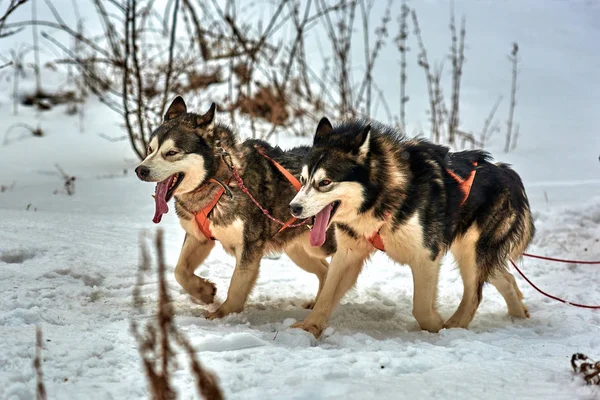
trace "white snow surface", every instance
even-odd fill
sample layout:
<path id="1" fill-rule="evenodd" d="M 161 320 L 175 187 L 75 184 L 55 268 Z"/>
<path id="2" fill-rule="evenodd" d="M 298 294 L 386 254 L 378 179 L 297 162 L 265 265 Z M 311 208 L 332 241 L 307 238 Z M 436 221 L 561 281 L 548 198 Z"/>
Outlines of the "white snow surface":
<path id="1" fill-rule="evenodd" d="M 485 287 L 483 301 L 469 329 L 444 330 L 436 334 L 420 331 L 412 315 L 412 278 L 408 267 L 395 264 L 380 252 L 365 266 L 356 286 L 336 309 L 321 340 L 288 327 L 308 314 L 300 305 L 315 294 L 318 281 L 285 258 L 263 260 L 260 276 L 244 312 L 211 322 L 203 318 L 204 307 L 194 303 L 179 287 L 169 270 L 168 280 L 176 311 L 176 324 L 189 337 L 202 363 L 217 374 L 227 399 L 419 399 L 423 398 L 548 399 L 600 399 L 600 388 L 587 386 L 570 371 L 570 356 L 578 351 L 600 360 L 600 311 L 571 307 L 543 297 L 517 276 L 532 318 L 518 321 L 507 316 L 505 303 L 493 287 Z M 126 142 L 110 143 L 96 134 L 121 135 L 119 118 L 93 98 L 85 105 L 85 131 L 81 134 L 77 117 L 67 116 L 63 107 L 39 114 L 21 106 L 19 116 L 13 116 L 8 83 L 1 83 L 0 114 L 5 128 L 19 121 L 42 126 L 45 138 L 25 138 L 0 147 L 0 185 L 14 185 L 0 195 L 0 399 L 31 399 L 35 397 L 35 373 L 33 369 L 36 324 L 43 328 L 43 372 L 50 399 L 147 399 L 147 386 L 135 342 L 128 328 L 131 318 L 143 320 L 152 316 L 149 309 L 142 315 L 133 314 L 131 298 L 139 257 L 139 233 L 153 230 L 153 186 L 138 181 L 132 172 L 136 162 Z M 525 104 L 519 112 L 523 146 L 507 156 L 492 146 L 496 159 L 511 162 L 522 175 L 533 205 L 537 234 L 529 251 L 536 254 L 592 260 L 600 259 L 600 182 L 598 112 L 600 82 L 598 40 L 600 32 L 598 3 L 590 1 L 559 2 L 528 2 L 531 8 L 517 14 L 521 2 L 476 2 L 456 2 L 473 26 L 469 33 L 474 46 L 487 40 L 496 57 L 505 62 L 498 38 L 510 38 L 507 31 L 532 29 L 523 39 L 536 51 L 523 64 L 522 99 Z M 540 288 L 574 302 L 600 305 L 600 267 L 552 263 L 527 258 L 519 265 Z M 466 72 L 463 111 L 469 120 L 484 121 L 487 111 L 498 94 L 481 85 L 508 78 L 487 65 L 487 70 Z M 463 290 L 460 278 L 449 256 L 443 264 L 439 287 L 439 311 L 447 319 L 457 307 Z M 196 273 L 217 283 L 219 301 L 223 301 L 235 261 L 218 246 Z M 172 210 L 163 218 L 168 266 L 175 265 L 184 235 Z M 447 38 L 446 4 L 428 0 L 419 5 L 425 33 L 434 29 L 428 17 L 440 23 L 440 37 Z M 195 398 L 194 384 L 182 356 L 175 378 L 181 399 Z M 77 178 L 75 196 L 66 196 L 55 163 Z M 147 274 L 141 294 L 151 305 L 156 298 L 156 276 Z M 278 143 L 284 147 L 309 141 L 279 136 Z M 64 80 L 64 76 L 44 71 L 47 82 Z M 471 49 L 472 58 L 481 57 L 487 49 Z M 552 63 L 562 57 L 563 68 Z"/>

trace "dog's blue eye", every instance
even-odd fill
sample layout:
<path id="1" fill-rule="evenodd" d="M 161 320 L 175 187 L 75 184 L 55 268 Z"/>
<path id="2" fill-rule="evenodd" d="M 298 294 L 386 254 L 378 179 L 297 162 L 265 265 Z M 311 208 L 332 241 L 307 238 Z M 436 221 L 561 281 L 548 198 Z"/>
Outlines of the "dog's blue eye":
<path id="1" fill-rule="evenodd" d="M 329 185 L 333 182 L 331 180 L 325 179 L 323 180 L 321 180 L 318 185 L 320 186 L 318 187 L 324 187 Z"/>
<path id="2" fill-rule="evenodd" d="M 166 154 L 166 156 L 174 156 L 178 154 L 178 152 L 173 150 L 169 151 Z"/>

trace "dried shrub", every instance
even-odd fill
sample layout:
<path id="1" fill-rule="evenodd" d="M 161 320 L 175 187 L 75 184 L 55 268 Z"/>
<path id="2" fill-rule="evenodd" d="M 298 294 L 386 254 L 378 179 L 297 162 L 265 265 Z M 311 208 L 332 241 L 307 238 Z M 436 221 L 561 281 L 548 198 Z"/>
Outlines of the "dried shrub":
<path id="1" fill-rule="evenodd" d="M 41 352 L 43 344 L 42 337 L 42 332 L 39 326 L 36 329 L 36 353 L 35 358 L 33 363 L 34 369 L 36 373 L 36 400 L 46 400 L 47 398 L 45 387 L 43 379 L 42 364 Z"/>
<path id="2" fill-rule="evenodd" d="M 169 400 L 177 398 L 177 391 L 173 384 L 171 371 L 176 366 L 176 357 L 175 344 L 185 351 L 189 359 L 191 374 L 195 379 L 198 395 L 210 400 L 220 400 L 224 398 L 216 376 L 204 368 L 197 358 L 195 351 L 184 334 L 177 327 L 174 322 L 174 312 L 166 281 L 165 272 L 166 267 L 164 257 L 163 232 L 158 230 L 155 242 L 157 257 L 158 291 L 158 302 L 155 316 L 141 329 L 135 320 L 131 320 L 131 331 L 138 345 L 138 350 L 141 357 L 151 397 L 156 400 Z M 144 303 L 140 293 L 143 282 L 143 274 L 151 269 L 150 256 L 146 245 L 143 240 L 140 246 L 141 252 L 141 262 L 138 271 L 137 281 L 133 293 L 133 306 L 140 314 Z"/>
<path id="3" fill-rule="evenodd" d="M 240 112 L 248 115 L 252 118 L 260 118 L 275 126 L 284 126 L 289 116 L 288 105 L 284 98 L 272 87 L 263 86 L 259 88 L 252 98 L 241 94 L 238 105 Z"/>

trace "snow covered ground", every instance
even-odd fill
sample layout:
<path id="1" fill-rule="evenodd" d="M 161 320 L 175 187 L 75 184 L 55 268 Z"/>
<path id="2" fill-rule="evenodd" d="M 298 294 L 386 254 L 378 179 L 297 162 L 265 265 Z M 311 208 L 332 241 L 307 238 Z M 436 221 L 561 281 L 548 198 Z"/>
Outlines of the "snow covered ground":
<path id="1" fill-rule="evenodd" d="M 600 360 L 600 312 L 569 307 L 542 297 L 517 276 L 532 318 L 525 321 L 508 318 L 504 302 L 493 288 L 484 289 L 484 300 L 469 330 L 447 330 L 434 334 L 420 331 L 411 315 L 412 281 L 409 268 L 391 263 L 384 254 L 377 254 L 364 270 L 355 289 L 347 295 L 334 314 L 324 338 L 317 341 L 305 332 L 286 328 L 309 313 L 299 306 L 315 294 L 317 281 L 285 259 L 263 261 L 260 277 L 244 313 L 213 322 L 202 318 L 203 307 L 192 303 L 169 274 L 178 324 L 191 340 L 202 362 L 216 372 L 227 398 L 248 399 L 480 398 L 493 399 L 600 399 L 600 388 L 586 387 L 581 379 L 572 375 L 569 363 L 572 354 L 579 351 Z M 44 336 L 43 367 L 49 399 L 145 399 L 146 385 L 135 343 L 129 332 L 132 290 L 138 263 L 138 238 L 141 230 L 153 231 L 153 186 L 138 181 L 132 174 L 136 161 L 125 142 L 110 143 L 96 134 L 121 135 L 118 117 L 94 100 L 86 103 L 85 132 L 80 134 L 77 117 L 67 116 L 63 107 L 39 114 L 21 107 L 19 116 L 13 116 L 8 82 L 1 82 L 0 115 L 5 128 L 17 122 L 40 124 L 47 137 L 29 138 L 0 147 L 0 185 L 11 186 L 0 197 L 0 399 L 33 399 L 36 379 L 32 366 L 36 324 L 42 327 Z M 519 2 L 457 2 L 457 13 L 465 12 L 472 27 L 466 38 L 472 45 L 465 75 L 463 110 L 467 121 L 483 121 L 498 93 L 484 85 L 508 86 L 506 73 L 494 70 L 494 56 L 506 71 L 505 57 L 512 38 L 529 43 L 530 57 L 524 49 L 518 117 L 521 122 L 522 145 L 509 155 L 500 153 L 501 137 L 491 147 L 497 159 L 511 162 L 523 176 L 532 201 L 538 232 L 530 251 L 537 254 L 600 260 L 600 136 L 597 132 L 600 85 L 598 42 L 600 32 L 598 3 L 589 1 L 559 2 L 530 2 L 521 15 Z M 565 265 L 527 259 L 522 264 L 524 272 L 542 288 L 555 295 L 588 304 L 600 304 L 600 267 Z M 441 271 L 439 302 L 442 315 L 448 318 L 458 306 L 463 286 L 450 258 Z M 233 260 L 217 247 L 197 273 L 216 282 L 222 300 L 233 270 Z M 424 30 L 447 40 L 446 3 L 429 1 L 417 4 Z M 168 265 L 175 265 L 184 235 L 173 212 L 163 217 Z M 176 376 L 181 398 L 194 398 L 193 384 L 183 363 Z M 74 197 L 61 192 L 62 180 L 54 164 L 77 177 Z M 141 294 L 151 302 L 156 296 L 155 278 L 148 275 Z M 299 140 L 279 137 L 279 145 L 290 146 Z M 45 71 L 47 81 L 65 79 Z M 443 33 L 435 33 L 436 20 Z"/>

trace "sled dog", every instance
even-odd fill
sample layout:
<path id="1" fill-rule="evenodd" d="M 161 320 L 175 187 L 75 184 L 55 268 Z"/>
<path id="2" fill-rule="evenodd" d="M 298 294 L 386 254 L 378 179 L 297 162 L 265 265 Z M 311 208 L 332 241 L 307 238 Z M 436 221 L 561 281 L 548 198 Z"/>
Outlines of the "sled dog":
<path id="1" fill-rule="evenodd" d="M 352 120 L 335 127 L 324 117 L 318 125 L 313 145 L 302 167 L 301 176 L 302 187 L 290 204 L 291 215 L 298 218 L 314 218 L 313 235 L 320 239 L 312 244 L 322 244 L 329 225 L 335 226 L 337 250 L 330 264 L 326 280 L 313 309 L 305 320 L 295 325 L 319 336 L 334 308 L 345 294 L 355 283 L 364 263 L 376 249 L 384 250 L 394 261 L 411 266 L 414 285 L 413 314 L 422 329 L 435 332 L 444 327 L 468 327 L 481 301 L 483 284 L 490 282 L 505 299 L 510 315 L 523 318 L 529 316 L 514 278 L 507 270 L 507 260 L 520 257 L 532 239 L 535 231 L 528 201 L 520 177 L 508 164 L 493 163 L 489 154 L 480 150 L 452 152 L 446 147 L 423 140 L 406 138 L 393 128 L 374 122 Z M 458 265 L 464 286 L 462 301 L 454 314 L 444 323 L 436 308 L 436 295 L 441 258 L 448 250 L 452 253 Z"/>
<path id="2" fill-rule="evenodd" d="M 188 294 L 206 304 L 213 303 L 217 288 L 213 283 L 193 274 L 215 246 L 215 241 L 219 241 L 227 253 L 235 257 L 236 263 L 226 299 L 217 310 L 206 315 L 211 319 L 242 311 L 248 296 L 258 276 L 261 259 L 271 252 L 284 252 L 301 268 L 316 275 L 319 281 L 319 292 L 323 285 L 328 265 L 326 258 L 334 253 L 336 247 L 333 229 L 325 233 L 326 239 L 319 237 L 319 246 L 312 246 L 309 230 L 299 220 L 280 221 L 289 218 L 289 203 L 299 188 L 292 185 L 300 173 L 302 159 L 309 153 L 309 147 L 299 147 L 286 151 L 272 147 L 266 142 L 255 140 L 239 141 L 231 128 L 215 121 L 215 104 L 203 115 L 188 112 L 184 100 L 178 96 L 167 110 L 162 124 L 153 132 L 145 158 L 136 169 L 137 176 L 143 181 L 156 182 L 154 223 L 158 223 L 168 210 L 167 202 L 173 197 L 175 201 L 175 209 L 186 235 L 175 271 L 176 280 Z"/>

